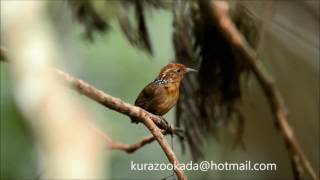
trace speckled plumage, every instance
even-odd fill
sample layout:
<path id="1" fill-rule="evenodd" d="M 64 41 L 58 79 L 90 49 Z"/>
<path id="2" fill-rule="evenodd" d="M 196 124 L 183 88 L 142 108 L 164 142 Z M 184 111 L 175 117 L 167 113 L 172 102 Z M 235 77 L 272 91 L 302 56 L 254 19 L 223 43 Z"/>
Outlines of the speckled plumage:
<path id="1" fill-rule="evenodd" d="M 179 97 L 179 91 L 180 83 L 187 69 L 183 64 L 171 63 L 161 69 L 160 73 L 155 80 L 147 85 L 140 93 L 135 101 L 135 105 L 140 107 L 156 115 L 161 116 L 165 114 L 176 104 Z M 132 119 L 134 122 L 138 122 L 136 120 Z"/>

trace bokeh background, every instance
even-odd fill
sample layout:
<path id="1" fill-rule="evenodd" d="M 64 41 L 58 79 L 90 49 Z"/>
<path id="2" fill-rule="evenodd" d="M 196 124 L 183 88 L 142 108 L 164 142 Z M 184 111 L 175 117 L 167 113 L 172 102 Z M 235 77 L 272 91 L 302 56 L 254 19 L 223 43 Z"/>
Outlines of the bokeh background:
<path id="1" fill-rule="evenodd" d="M 147 11 L 147 24 L 154 53 L 152 56 L 132 47 L 124 37 L 116 20 L 111 20 L 111 27 L 109 33 L 96 35 L 94 43 L 83 38 L 83 28 L 73 18 L 67 3 L 63 1 L 48 1 L 46 22 L 54 33 L 54 39 L 58 49 L 59 57 L 56 61 L 56 66 L 85 81 L 113 96 L 118 97 L 126 102 L 133 103 L 137 95 L 146 84 L 154 79 L 161 67 L 173 60 L 174 56 L 174 50 L 172 42 L 172 15 L 170 11 L 160 10 Z M 288 107 L 289 114 L 288 119 L 314 169 L 319 173 L 319 5 L 319 1 L 311 1 L 298 2 L 284 1 L 274 2 L 272 19 L 266 25 L 264 38 L 261 49 L 261 58 L 268 72 L 274 77 Z M 273 118 L 266 100 L 255 79 L 250 77 L 245 86 L 242 109 L 245 113 L 246 120 L 245 124 L 244 141 L 246 149 L 233 149 L 221 138 L 219 142 L 213 138 L 209 139 L 206 148 L 206 160 L 212 160 L 218 162 L 239 162 L 249 160 L 253 162 L 277 163 L 277 170 L 256 172 L 248 171 L 217 171 L 199 172 L 191 171 L 186 173 L 190 179 L 244 179 L 268 179 L 272 178 L 283 179 L 289 179 L 293 178 L 289 159 L 282 137 L 275 128 Z M 28 123 L 20 113 L 14 98 L 11 78 L 8 69 L 9 64 L 1 63 L 1 179 L 35 179 L 45 168 L 38 161 L 39 156 L 36 141 Z M 157 143 L 152 143 L 132 154 L 127 154 L 123 152 L 113 151 L 105 155 L 105 171 L 109 179 L 160 179 L 170 175 L 171 171 L 130 171 L 130 161 L 138 162 L 168 162 Z M 97 125 L 114 139 L 126 143 L 133 143 L 149 133 L 142 125 L 132 125 L 127 117 L 107 109 L 83 96 L 70 90 L 71 95 L 77 98 L 94 118 Z M 182 154 L 178 142 L 174 139 L 173 147 L 181 163 L 191 161 L 190 153 Z M 262 16 L 261 9 L 263 5 L 263 1 L 251 1 L 246 4 L 257 17 Z M 1 45 L 5 45 L 2 36 L 7 29 L 5 25 L 6 17 L 5 5 L 1 1 Z M 172 123 L 174 116 L 174 109 L 165 116 Z"/>

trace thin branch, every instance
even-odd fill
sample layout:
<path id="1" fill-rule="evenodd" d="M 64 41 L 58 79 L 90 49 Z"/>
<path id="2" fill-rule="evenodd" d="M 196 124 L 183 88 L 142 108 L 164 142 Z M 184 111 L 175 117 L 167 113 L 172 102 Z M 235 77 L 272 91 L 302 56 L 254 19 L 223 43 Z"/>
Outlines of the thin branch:
<path id="1" fill-rule="evenodd" d="M 154 141 L 155 140 L 154 136 L 150 135 L 151 136 L 147 136 L 142 139 L 138 142 L 134 144 L 128 145 L 129 144 L 124 144 L 116 142 L 114 142 L 112 141 L 109 147 L 111 149 L 119 150 L 124 151 L 128 153 L 132 153 L 134 152 L 145 145 L 150 143 Z"/>
<path id="2" fill-rule="evenodd" d="M 137 150 L 143 147 L 148 144 L 152 143 L 155 139 L 156 138 L 152 135 L 146 136 L 136 143 L 130 145 L 117 142 L 111 139 L 107 134 L 103 132 L 99 129 L 94 127 L 94 129 L 107 143 L 107 147 L 110 149 L 114 150 L 118 150 L 123 151 L 129 153 L 133 153 Z M 165 135 L 170 133 L 167 131 L 162 130 L 162 133 Z"/>
<path id="3" fill-rule="evenodd" d="M 146 145 L 151 143 L 156 140 L 154 136 L 152 135 L 146 136 L 136 143 L 132 144 L 131 145 L 118 142 L 115 141 L 110 138 L 106 133 L 102 131 L 98 128 L 93 125 L 94 124 L 89 124 L 94 131 L 107 143 L 107 147 L 108 149 L 117 150 L 123 151 L 129 153 L 133 153 L 137 150 L 145 146 Z M 162 134 L 165 135 L 170 134 L 170 132 L 168 131 L 162 130 Z"/>
<path id="4" fill-rule="evenodd" d="M 297 168 L 298 167 L 302 166 L 314 180 L 318 179 L 318 178 L 315 172 L 297 140 L 292 129 L 287 121 L 286 114 L 287 111 L 282 97 L 277 87 L 274 83 L 272 79 L 257 63 L 256 55 L 254 51 L 250 46 L 246 40 L 238 30 L 232 21 L 229 14 L 229 7 L 227 2 L 223 1 L 212 1 L 211 4 L 211 11 L 215 22 L 224 36 L 243 57 L 243 59 L 251 68 L 262 88 L 265 94 L 268 99 L 276 121 L 285 140 L 288 145 L 288 150 L 291 156 L 291 159 L 297 159 L 298 156 L 298 161 L 294 161 Z"/>
<path id="5" fill-rule="evenodd" d="M 108 147 L 111 149 L 116 150 L 124 151 L 128 153 L 133 153 L 137 150 L 145 146 L 146 145 L 151 143 L 156 140 L 154 136 L 152 135 L 150 135 L 143 138 L 139 141 L 135 143 L 130 145 L 117 142 L 113 141 L 109 141 Z M 169 131 L 162 130 L 162 134 L 165 135 L 170 134 Z M 109 140 L 111 140 L 110 138 Z"/>
<path id="6" fill-rule="evenodd" d="M 115 98 L 111 96 L 81 80 L 77 79 L 66 73 L 60 70 L 56 69 L 56 72 L 60 78 L 72 87 L 77 91 L 82 94 L 110 109 L 134 118 L 138 119 L 146 126 L 153 136 L 158 142 L 168 159 L 173 165 L 179 167 L 179 163 L 173 151 L 168 143 L 164 137 L 164 135 L 159 128 L 163 129 L 169 133 L 174 133 L 177 131 L 171 125 L 167 124 L 164 120 L 157 116 L 150 113 L 139 107 L 135 106 L 129 104 L 124 102 L 118 98 Z M 153 141 L 151 137 L 147 137 L 143 139 L 139 142 L 130 146 L 124 144 L 118 143 L 114 143 L 109 137 L 104 134 L 105 139 L 112 143 L 111 148 L 116 149 L 123 149 L 132 148 L 131 150 L 137 149 L 148 143 Z M 179 180 L 183 180 L 186 179 L 183 171 L 179 168 L 173 168 Z M 5 51 L 1 47 L 0 52 L 1 54 L 5 55 Z M 4 56 L 0 58 L 3 61 L 8 61 L 8 59 L 4 59 Z"/>

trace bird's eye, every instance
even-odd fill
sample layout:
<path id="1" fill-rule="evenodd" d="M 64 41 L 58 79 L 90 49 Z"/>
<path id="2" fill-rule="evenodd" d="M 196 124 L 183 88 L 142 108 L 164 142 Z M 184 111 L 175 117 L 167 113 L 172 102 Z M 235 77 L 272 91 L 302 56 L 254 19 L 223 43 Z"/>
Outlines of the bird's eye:
<path id="1" fill-rule="evenodd" d="M 180 70 L 181 69 L 176 69 L 176 73 L 177 71 L 179 74 Z"/>

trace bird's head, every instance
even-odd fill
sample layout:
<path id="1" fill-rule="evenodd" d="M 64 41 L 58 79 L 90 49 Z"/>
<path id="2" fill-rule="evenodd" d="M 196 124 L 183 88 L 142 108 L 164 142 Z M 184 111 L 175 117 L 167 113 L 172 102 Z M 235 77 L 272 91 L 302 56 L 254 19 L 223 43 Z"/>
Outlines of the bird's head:
<path id="1" fill-rule="evenodd" d="M 190 72 L 197 72 L 197 71 L 191 68 L 189 68 L 185 67 L 185 65 L 177 63 L 171 63 L 162 68 L 159 74 L 157 79 L 166 81 L 167 82 L 180 82 L 185 74 L 185 73 Z"/>

